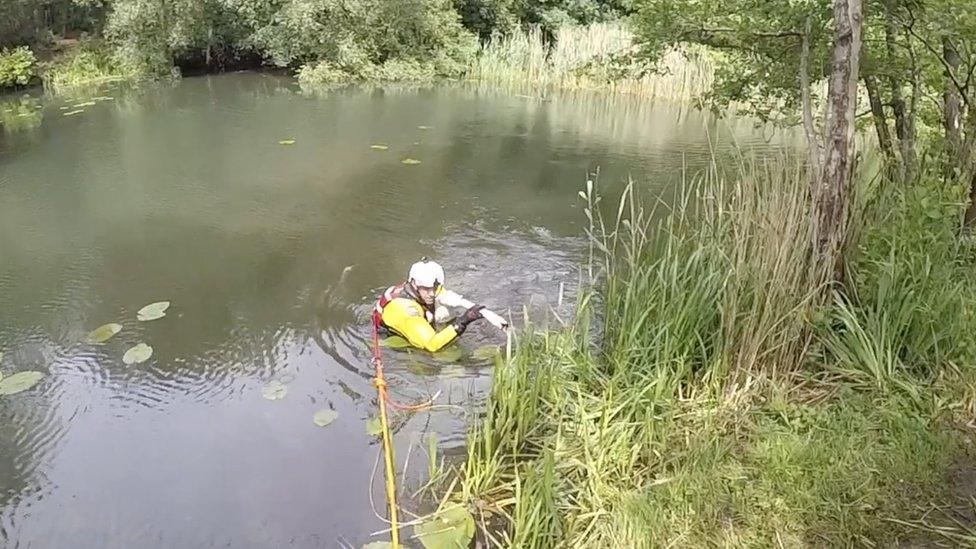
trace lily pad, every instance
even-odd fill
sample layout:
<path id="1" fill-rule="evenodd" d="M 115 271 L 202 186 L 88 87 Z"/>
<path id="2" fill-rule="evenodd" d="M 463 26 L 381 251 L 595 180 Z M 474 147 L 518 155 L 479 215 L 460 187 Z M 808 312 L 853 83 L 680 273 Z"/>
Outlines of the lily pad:
<path id="1" fill-rule="evenodd" d="M 87 342 L 92 344 L 103 343 L 121 331 L 122 327 L 120 324 L 114 323 L 110 323 L 99 327 L 88 334 L 87 338 Z"/>
<path id="2" fill-rule="evenodd" d="M 410 158 L 406 158 L 402 160 L 401 159 L 401 163 L 407 165 L 416 165 L 421 164 L 421 161 L 416 159 Z"/>
<path id="3" fill-rule="evenodd" d="M 382 432 L 382 426 L 381 419 L 378 417 L 369 419 L 366 424 L 366 430 L 367 434 L 379 436 Z"/>
<path id="4" fill-rule="evenodd" d="M 73 110 L 63 113 L 63 116 L 71 116 L 83 113 L 85 111 L 81 109 L 77 109 L 79 110 Z"/>
<path id="5" fill-rule="evenodd" d="M 456 362 L 462 358 L 463 354 L 463 350 L 459 347 L 453 344 L 452 346 L 433 353 L 435 359 L 442 362 Z"/>
<path id="6" fill-rule="evenodd" d="M 145 343 L 139 343 L 139 344 L 127 350 L 123 357 L 123 363 L 127 365 L 138 364 L 146 361 L 153 355 L 153 348 Z"/>
<path id="7" fill-rule="evenodd" d="M 161 318 L 166 316 L 165 312 L 170 305 L 170 301 L 160 301 L 145 306 L 138 311 L 137 316 L 138 320 L 143 321 L 149 321 Z"/>
<path id="8" fill-rule="evenodd" d="M 384 144 L 374 144 L 369 148 L 376 150 L 387 150 L 388 146 Z"/>
<path id="9" fill-rule="evenodd" d="M 464 549 L 468 547 L 475 532 L 475 525 L 473 517 L 463 506 L 456 504 L 449 504 L 433 517 L 414 527 L 414 533 L 426 549 Z"/>
<path id="10" fill-rule="evenodd" d="M 278 400 L 283 398 L 287 393 L 287 386 L 277 380 L 271 380 L 262 390 L 262 395 L 265 399 L 272 400 Z"/>
<path id="11" fill-rule="evenodd" d="M 488 345 L 475 349 L 472 353 L 472 358 L 479 360 L 489 360 L 500 354 L 500 348 L 495 345 Z"/>
<path id="12" fill-rule="evenodd" d="M 338 417 L 338 413 L 336 411 L 328 409 L 318 410 L 314 415 L 313 420 L 316 425 L 322 427 L 328 426 L 330 424 Z"/>
<path id="13" fill-rule="evenodd" d="M 288 139 L 284 140 L 280 140 L 278 143 L 281 145 L 292 145 L 296 143 L 296 140 L 292 139 Z"/>
<path id="14" fill-rule="evenodd" d="M 397 349 L 402 349 L 411 347 L 410 343 L 402 337 L 394 335 L 388 337 L 381 340 L 381 346 L 388 348 Z"/>
<path id="15" fill-rule="evenodd" d="M 24 371 L 8 376 L 0 380 L 0 395 L 12 395 L 29 389 L 38 383 L 42 378 L 44 373 L 35 371 Z"/>

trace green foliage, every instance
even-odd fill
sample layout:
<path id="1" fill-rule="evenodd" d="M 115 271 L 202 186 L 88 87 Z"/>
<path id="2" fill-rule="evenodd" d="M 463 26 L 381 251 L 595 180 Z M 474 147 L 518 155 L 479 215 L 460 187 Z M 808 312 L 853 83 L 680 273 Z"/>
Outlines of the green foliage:
<path id="1" fill-rule="evenodd" d="M 123 79 L 136 74 L 135 70 L 116 59 L 108 45 L 100 41 L 87 41 L 80 44 L 69 52 L 56 59 L 53 63 L 45 68 L 43 75 L 45 87 L 56 92 L 61 92 L 76 87 L 104 83 Z"/>
<path id="2" fill-rule="evenodd" d="M 976 300 L 976 281 L 972 278 L 973 258 L 971 240 L 958 238 L 959 225 L 966 198 L 966 189 L 959 185 L 946 187 L 929 176 L 912 186 L 886 186 L 879 191 L 866 214 L 866 229 L 852 258 L 853 291 L 850 297 L 839 301 L 832 324 L 822 329 L 832 367 L 853 380 L 884 387 L 903 378 L 932 379 L 952 364 L 967 366 L 976 363 L 976 345 L 971 336 L 976 330 L 976 314 L 971 307 Z"/>
<path id="3" fill-rule="evenodd" d="M 27 86 L 37 77 L 37 61 L 33 52 L 25 46 L 9 50 L 0 50 L 0 89 Z"/>
<path id="4" fill-rule="evenodd" d="M 911 374 L 937 368 L 954 357 L 969 364 L 966 336 L 975 327 L 966 310 L 976 295 L 956 282 L 972 267 L 953 230 L 962 190 L 926 186 L 885 190 L 858 221 L 865 226 L 858 257 L 851 262 L 858 300 L 822 304 L 817 296 L 824 287 L 810 259 L 810 229 L 805 179 L 793 170 L 751 168 L 724 190 L 706 187 L 691 201 L 680 202 L 660 225 L 628 194 L 614 209 L 623 213 L 616 223 L 603 224 L 592 188 L 585 193 L 593 254 L 606 282 L 596 295 L 584 295 L 577 320 L 561 331 L 524 334 L 511 361 L 497 367 L 486 416 L 471 432 L 460 496 L 489 509 L 498 508 L 502 530 L 485 525 L 495 545 L 518 547 L 807 546 L 898 545 L 917 515 L 919 502 L 946 501 L 945 475 L 966 441 L 942 417 L 965 408 L 964 421 L 971 421 L 976 389 L 946 390 L 973 376 L 921 379 Z M 811 385 L 806 373 L 831 371 L 829 384 Z M 807 353 L 815 334 L 831 353 L 827 356 Z M 592 346 L 591 319 L 603 317 L 598 347 Z M 866 309 L 880 313 L 865 321 Z"/>
<path id="5" fill-rule="evenodd" d="M 708 97 L 715 106 L 724 107 L 732 103 L 748 106 L 751 113 L 765 119 L 786 117 L 790 122 L 795 122 L 800 97 L 799 74 L 802 35 L 809 18 L 811 53 L 810 71 L 813 82 L 823 78 L 829 67 L 827 60 L 832 1 L 826 0 L 726 0 L 704 3 L 693 0 L 635 0 L 635 7 L 638 11 L 635 26 L 642 48 L 642 55 L 655 61 L 676 45 L 689 43 L 702 44 L 724 52 L 723 63 L 718 64 L 714 86 Z"/>

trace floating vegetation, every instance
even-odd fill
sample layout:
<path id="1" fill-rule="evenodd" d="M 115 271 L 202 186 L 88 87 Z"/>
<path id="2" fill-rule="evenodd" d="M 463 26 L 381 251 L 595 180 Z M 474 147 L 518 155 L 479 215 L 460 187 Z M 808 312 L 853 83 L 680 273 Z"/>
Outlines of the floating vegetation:
<path id="1" fill-rule="evenodd" d="M 452 346 L 433 353 L 435 359 L 441 362 L 448 362 L 450 363 L 459 361 L 463 356 L 463 349 L 456 345 L 452 345 Z"/>
<path id="2" fill-rule="evenodd" d="M 138 320 L 143 321 L 149 321 L 158 319 L 167 316 L 165 312 L 170 305 L 170 301 L 160 301 L 145 306 L 138 311 L 137 316 Z"/>
<path id="3" fill-rule="evenodd" d="M 5 377 L 0 376 L 0 395 L 11 395 L 22 392 L 33 387 L 43 378 L 44 373 L 35 371 L 24 371 Z"/>
<path id="4" fill-rule="evenodd" d="M 415 535 L 426 549 L 442 549 L 465 548 L 469 546 L 475 532 L 475 525 L 473 517 L 463 506 L 456 504 L 448 504 L 431 518 L 419 524 L 415 525 L 414 530 Z"/>
<path id="5" fill-rule="evenodd" d="M 139 344 L 127 350 L 123 357 L 123 363 L 127 365 L 138 364 L 146 361 L 153 355 L 153 348 L 145 343 L 139 343 Z"/>
<path id="6" fill-rule="evenodd" d="M 324 409 L 316 412 L 313 417 L 313 421 L 317 426 L 322 427 L 328 426 L 330 424 L 338 417 L 338 412 L 328 409 Z"/>
<path id="7" fill-rule="evenodd" d="M 88 334 L 86 341 L 91 344 L 103 343 L 121 331 L 122 325 L 115 323 L 108 323 L 97 328 Z"/>
<path id="8" fill-rule="evenodd" d="M 407 340 L 400 336 L 394 335 L 385 338 L 380 341 L 381 346 L 384 347 L 394 349 L 399 349 L 410 348 L 411 344 Z"/>
<path id="9" fill-rule="evenodd" d="M 365 427 L 367 434 L 377 436 L 382 433 L 382 426 L 381 419 L 377 417 L 367 420 Z"/>
<path id="10" fill-rule="evenodd" d="M 500 347 L 493 345 L 488 345 L 486 346 L 480 347 L 472 352 L 471 357 L 478 360 L 489 360 L 500 354 Z"/>
<path id="11" fill-rule="evenodd" d="M 273 380 L 263 387 L 262 391 L 262 395 L 265 399 L 272 400 L 279 400 L 285 397 L 287 393 L 287 386 L 277 380 Z"/>

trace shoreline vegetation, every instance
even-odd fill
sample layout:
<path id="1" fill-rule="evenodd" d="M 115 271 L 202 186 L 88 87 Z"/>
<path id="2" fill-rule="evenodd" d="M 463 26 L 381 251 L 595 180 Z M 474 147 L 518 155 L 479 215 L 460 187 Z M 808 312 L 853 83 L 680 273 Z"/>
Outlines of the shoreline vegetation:
<path id="1" fill-rule="evenodd" d="M 554 91 L 583 90 L 625 95 L 645 100 L 663 100 L 687 104 L 697 101 L 711 89 L 714 79 L 714 54 L 703 48 L 673 49 L 652 67 L 637 62 L 631 57 L 635 47 L 634 35 L 622 21 L 585 25 L 566 25 L 553 30 L 548 42 L 543 27 L 536 26 L 492 39 L 473 47 L 464 60 L 464 66 L 445 69 L 432 63 L 409 60 L 391 60 L 378 65 L 352 61 L 342 64 L 323 62 L 302 64 L 294 72 L 302 87 L 311 90 L 358 83 L 400 82 L 405 83 L 429 83 L 439 79 L 468 81 L 511 89 L 526 89 L 545 95 Z M 4 79 L 0 70 L 0 90 L 22 88 L 39 84 L 50 93 L 63 94 L 112 82 L 132 81 L 180 74 L 179 67 L 151 71 L 124 61 L 106 40 L 89 39 L 82 41 L 72 41 L 53 52 L 47 52 L 45 61 L 39 61 L 29 48 L 22 46 L 8 53 L 0 53 L 0 68 L 7 62 L 5 56 L 17 55 L 16 78 Z M 256 59 L 243 61 L 241 66 L 260 69 L 262 64 Z M 190 71 L 207 71 L 191 65 Z"/>
<path id="2" fill-rule="evenodd" d="M 976 377 L 947 342 L 973 325 L 972 308 L 976 285 L 955 278 L 971 269 L 972 244 L 954 244 L 955 228 L 941 213 L 961 214 L 959 195 L 923 186 L 914 189 L 872 188 L 866 178 L 859 185 L 866 198 L 851 223 L 862 228 L 850 272 L 854 301 L 829 288 L 826 273 L 816 266 L 810 196 L 801 165 L 785 161 L 739 166 L 738 171 L 708 174 L 658 222 L 642 208 L 633 184 L 620 199 L 617 218 L 605 222 L 598 213 L 596 186 L 581 191 L 590 223 L 595 277 L 570 325 L 550 331 L 525 330 L 511 360 L 497 366 L 486 412 L 468 436 L 468 453 L 452 498 L 470 508 L 489 547 L 723 547 L 891 545 L 941 541 L 956 545 L 976 544 L 975 485 L 953 481 L 976 474 L 971 432 L 976 402 Z"/>

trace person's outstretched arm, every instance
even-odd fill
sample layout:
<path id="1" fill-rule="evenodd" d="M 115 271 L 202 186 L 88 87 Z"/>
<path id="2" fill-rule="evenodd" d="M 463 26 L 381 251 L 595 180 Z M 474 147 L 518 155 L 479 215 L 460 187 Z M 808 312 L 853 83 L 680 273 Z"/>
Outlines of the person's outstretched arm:
<path id="1" fill-rule="evenodd" d="M 448 307 L 462 307 L 468 310 L 476 304 L 468 300 L 459 294 L 443 287 L 437 295 L 437 301 Z M 504 318 L 490 310 L 486 309 L 481 309 L 481 313 L 483 318 L 493 325 L 503 330 L 508 329 L 508 323 Z"/>

